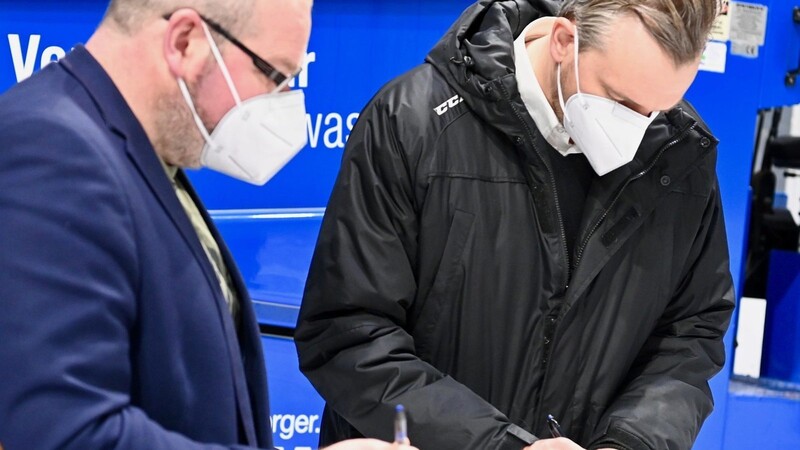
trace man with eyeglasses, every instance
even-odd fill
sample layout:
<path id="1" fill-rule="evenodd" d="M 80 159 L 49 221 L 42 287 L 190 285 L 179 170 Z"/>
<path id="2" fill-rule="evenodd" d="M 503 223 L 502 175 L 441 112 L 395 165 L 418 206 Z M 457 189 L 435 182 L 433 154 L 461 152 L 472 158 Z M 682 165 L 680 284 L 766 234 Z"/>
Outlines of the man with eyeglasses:
<path id="1" fill-rule="evenodd" d="M 303 93 L 285 89 L 304 58 L 310 30 L 311 0 L 112 0 L 105 18 L 89 42 L 0 97 L 0 353 L 0 445 L 8 449 L 191 449 L 272 447 L 265 368 L 257 325 L 250 299 L 230 255 L 182 169 L 203 166 L 254 184 L 263 184 L 306 144 Z M 358 440 L 342 443 L 339 449 L 378 449 L 402 447 L 373 440 Z"/>

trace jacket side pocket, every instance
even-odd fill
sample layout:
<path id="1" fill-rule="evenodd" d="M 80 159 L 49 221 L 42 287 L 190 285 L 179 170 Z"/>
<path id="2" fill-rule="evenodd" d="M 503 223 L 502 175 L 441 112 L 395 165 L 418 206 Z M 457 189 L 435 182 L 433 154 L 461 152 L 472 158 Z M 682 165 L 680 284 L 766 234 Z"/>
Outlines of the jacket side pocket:
<path id="1" fill-rule="evenodd" d="M 431 288 L 417 317 L 417 325 L 414 333 L 419 356 L 423 357 L 426 353 L 427 343 L 437 324 L 446 303 L 451 301 L 461 283 L 457 282 L 459 277 L 464 275 L 461 270 L 461 261 L 467 241 L 474 225 L 475 215 L 472 213 L 456 209 L 453 216 L 440 262 Z"/>

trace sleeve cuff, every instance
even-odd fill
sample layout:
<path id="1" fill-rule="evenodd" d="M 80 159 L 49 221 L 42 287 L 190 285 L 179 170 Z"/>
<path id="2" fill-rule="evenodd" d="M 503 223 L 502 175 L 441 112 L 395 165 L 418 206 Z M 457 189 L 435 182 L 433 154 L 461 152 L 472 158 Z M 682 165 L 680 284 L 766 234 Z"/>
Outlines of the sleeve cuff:
<path id="1" fill-rule="evenodd" d="M 596 450 L 605 448 L 609 448 L 621 450 L 652 450 L 642 439 L 629 432 L 626 431 L 619 428 L 613 428 L 608 431 L 608 433 L 591 444 L 588 448 L 588 450 Z"/>
<path id="2" fill-rule="evenodd" d="M 502 450 L 520 450 L 523 448 L 532 444 L 538 440 L 536 436 L 530 433 L 526 430 L 512 423 L 506 430 L 505 438 L 503 439 Z"/>

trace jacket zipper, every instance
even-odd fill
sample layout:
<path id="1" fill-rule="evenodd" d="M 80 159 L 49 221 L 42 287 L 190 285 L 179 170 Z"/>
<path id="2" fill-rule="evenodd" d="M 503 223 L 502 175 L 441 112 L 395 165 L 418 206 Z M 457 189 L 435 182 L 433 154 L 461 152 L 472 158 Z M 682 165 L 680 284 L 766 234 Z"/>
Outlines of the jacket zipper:
<path id="1" fill-rule="evenodd" d="M 613 208 L 627 186 L 632 182 L 644 176 L 652 170 L 665 152 L 670 148 L 681 142 L 696 126 L 696 121 L 686 128 L 674 139 L 663 146 L 648 166 L 638 173 L 628 178 L 624 184 L 620 187 L 612 201 L 604 211 L 600 218 L 597 220 L 587 236 L 582 242 L 576 253 L 576 257 L 574 267 L 576 270 L 581 260 L 586 247 L 590 239 L 600 226 Z"/>
<path id="2" fill-rule="evenodd" d="M 670 148 L 678 144 L 696 127 L 697 123 L 695 122 L 685 128 L 671 141 L 661 147 L 656 155 L 648 166 L 638 173 L 628 178 L 624 184 L 620 187 L 612 201 L 595 224 L 590 232 L 584 240 L 576 256 L 575 268 L 577 268 L 588 241 L 603 221 L 608 215 L 620 197 L 625 188 L 632 182 L 642 177 L 652 170 L 665 152 Z M 542 395 L 546 392 L 548 377 L 548 365 L 556 335 L 556 327 L 558 318 L 548 315 L 545 326 L 547 328 L 549 324 L 552 328 L 552 336 L 549 337 L 548 342 L 543 350 L 543 362 L 542 369 L 543 373 L 542 384 L 538 393 L 536 404 L 537 409 L 541 407 Z"/>
<path id="3" fill-rule="evenodd" d="M 532 132 L 517 109 L 509 99 L 509 103 L 517 118 L 522 125 L 533 149 L 542 162 L 549 176 L 559 228 L 562 253 L 566 265 L 565 278 L 562 285 L 564 290 L 564 298 L 569 287 L 572 273 L 572 267 L 566 242 L 566 233 L 560 206 L 554 174 L 548 163 L 535 143 L 535 139 Z M 543 331 L 543 340 L 541 364 L 541 370 L 543 374 L 543 382 L 546 376 L 549 360 L 560 310 L 563 308 L 559 307 L 548 313 L 545 319 L 545 328 Z M 527 166 L 524 172 L 529 185 L 529 190 L 533 187 L 528 168 Z M 537 397 L 536 407 L 540 404 L 543 391 L 540 387 Z M 504 85 L 499 84 L 508 100 L 508 93 Z M 533 198 L 534 206 L 536 203 L 535 197 Z"/>
<path id="4" fill-rule="evenodd" d="M 566 242 L 566 233 L 560 206 L 560 201 L 557 192 L 555 177 L 552 170 L 537 146 L 536 146 L 534 137 L 524 119 L 515 106 L 509 100 L 509 104 L 525 130 L 527 136 L 535 152 L 542 162 L 549 176 L 551 190 L 552 188 L 554 202 L 560 233 L 560 240 L 562 249 L 562 253 L 565 259 L 566 267 L 565 280 L 563 284 L 564 292 L 568 289 L 572 273 L 571 270 L 570 258 Z M 525 174 L 530 188 L 531 183 L 527 168 L 526 167 Z M 505 86 L 501 84 L 504 93 L 508 96 Z"/>

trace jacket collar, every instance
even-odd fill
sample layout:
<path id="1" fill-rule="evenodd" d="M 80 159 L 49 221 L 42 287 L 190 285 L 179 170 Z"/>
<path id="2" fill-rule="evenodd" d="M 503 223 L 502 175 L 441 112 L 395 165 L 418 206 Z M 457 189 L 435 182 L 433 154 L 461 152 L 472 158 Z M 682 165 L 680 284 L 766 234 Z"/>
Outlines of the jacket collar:
<path id="1" fill-rule="evenodd" d="M 584 207 L 583 220 L 572 263 L 577 263 L 567 295 L 566 307 L 562 311 L 563 315 L 581 297 L 591 282 L 600 272 L 614 255 L 657 208 L 661 199 L 679 186 L 683 180 L 691 175 L 693 169 L 705 165 L 702 185 L 695 184 L 698 193 L 708 195 L 714 189 L 717 140 L 704 128 L 704 123 L 693 120 L 682 120 L 688 115 L 682 108 L 692 108 L 687 103 L 666 114 L 665 120 L 671 124 L 652 127 L 648 130 L 651 141 L 663 143 L 639 152 L 648 155 L 647 160 L 640 156 L 630 164 L 594 181 Z"/>
<path id="2" fill-rule="evenodd" d="M 139 121 L 135 116 L 122 95 L 108 74 L 99 63 L 88 51 L 83 45 L 77 45 L 69 54 L 58 63 L 80 82 L 94 102 L 107 125 L 118 134 L 127 139 L 135 139 L 141 137 L 149 145 L 146 135 Z"/>

